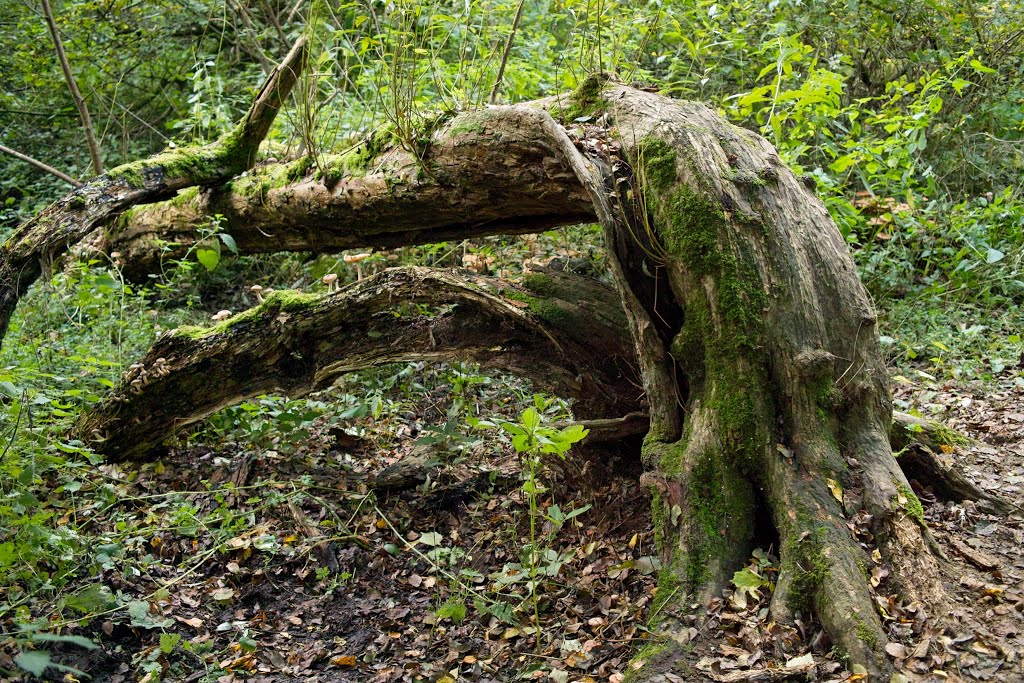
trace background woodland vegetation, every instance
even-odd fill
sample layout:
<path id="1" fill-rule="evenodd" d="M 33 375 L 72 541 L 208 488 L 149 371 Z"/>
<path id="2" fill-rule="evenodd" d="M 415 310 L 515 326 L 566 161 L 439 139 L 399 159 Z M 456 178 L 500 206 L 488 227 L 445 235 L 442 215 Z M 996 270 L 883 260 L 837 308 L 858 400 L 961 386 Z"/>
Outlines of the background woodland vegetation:
<path id="1" fill-rule="evenodd" d="M 386 128 L 412 150 L 445 112 L 541 97 L 571 89 L 598 71 L 678 97 L 706 102 L 734 122 L 766 135 L 789 165 L 810 176 L 846 239 L 883 316 L 883 340 L 899 380 L 978 381 L 1021 375 L 1024 232 L 1024 4 L 1013 2 L 854 0 L 681 1 L 561 0 L 314 1 L 256 0 L 64 0 L 53 6 L 68 58 L 90 112 L 107 168 L 176 145 L 213 140 L 240 118 L 267 70 L 301 33 L 312 40 L 311 64 L 264 145 L 265 156 L 281 159 L 347 148 L 366 135 Z M 100 457 L 62 435 L 70 420 L 104 394 L 161 331 L 252 305 L 248 285 L 318 289 L 328 271 L 354 281 L 357 269 L 338 255 L 231 256 L 232 241 L 213 220 L 199 247 L 142 283 L 126 282 L 115 259 L 97 256 L 65 264 L 26 298 L 13 322 L 0 358 L 0 580 L 0 614 L 9 638 L 23 644 L 55 626 L 42 605 L 75 604 L 85 615 L 117 609 L 116 596 L 82 597 L 68 588 L 112 562 L 135 540 L 145 544 L 158 530 L 130 517 L 100 534 L 76 518 L 77 509 L 114 502 L 118 493 L 95 480 Z M 269 396 L 216 414 L 196 438 L 285 450 L 318 421 L 399 418 L 413 393 L 444 387 L 449 407 L 434 434 L 455 444 L 466 438 L 457 426 L 480 415 L 480 391 L 493 380 L 466 366 L 433 370 L 395 368 L 359 375 L 331 396 L 294 401 Z M 0 4 L 0 143 L 82 179 L 92 174 L 81 122 L 66 85 L 39 2 L 14 0 Z M 362 273 L 400 263 L 457 266 L 512 276 L 551 256 L 582 261 L 596 274 L 602 271 L 598 230 L 582 226 L 535 237 L 503 238 L 404 249 L 362 260 Z M 70 188 L 66 183 L 10 156 L 0 155 L 0 238 Z M 515 414 L 530 392 L 513 383 L 492 391 L 490 410 Z M 226 538 L 239 521 L 223 510 L 202 522 Z M 195 522 L 178 509 L 177 525 Z"/>

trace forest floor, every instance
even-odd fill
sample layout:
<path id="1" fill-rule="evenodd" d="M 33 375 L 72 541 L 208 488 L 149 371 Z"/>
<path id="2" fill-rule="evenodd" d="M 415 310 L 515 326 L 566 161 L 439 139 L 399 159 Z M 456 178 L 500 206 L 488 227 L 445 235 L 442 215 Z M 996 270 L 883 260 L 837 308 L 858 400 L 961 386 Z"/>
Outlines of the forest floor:
<path id="1" fill-rule="evenodd" d="M 551 680 L 560 682 L 621 681 L 633 656 L 652 640 L 644 627 L 655 599 L 659 562 L 635 453 L 612 453 L 554 464 L 536 522 L 541 559 L 531 579 L 529 506 L 521 487 L 521 466 L 509 448 L 451 433 L 432 447 L 417 443 L 408 425 L 364 419 L 360 430 L 316 427 L 298 441 L 256 451 L 239 445 L 180 448 L 158 462 L 141 465 L 102 465 L 83 488 L 104 487 L 109 493 L 66 511 L 91 531 L 121 534 L 101 575 L 87 577 L 57 605 L 32 606 L 69 634 L 89 637 L 101 645 L 93 651 L 62 643 L 51 649 L 54 659 L 87 672 L 93 681 L 470 681 Z M 945 581 L 954 605 L 948 615 L 930 615 L 902 603 L 881 565 L 873 568 L 879 606 L 894 640 L 888 647 L 906 681 L 1024 681 L 1024 515 L 992 516 L 971 504 L 943 503 L 914 482 L 929 525 L 946 556 Z M 692 616 L 689 680 L 781 680 L 787 670 L 802 681 L 859 680 L 836 659 L 813 622 L 784 627 L 769 621 L 769 588 L 726 594 Z M 1024 507 L 1024 388 L 1009 368 L 1003 379 L 976 386 L 896 376 L 896 407 L 937 418 L 976 441 L 946 453 L 981 487 Z M 770 547 L 756 552 L 747 569 L 770 582 L 776 560 Z M 411 413 L 442 418 L 438 402 L 427 395 Z M 946 618 L 946 629 L 934 627 L 934 617 Z M 536 613 L 529 586 L 537 581 Z"/>

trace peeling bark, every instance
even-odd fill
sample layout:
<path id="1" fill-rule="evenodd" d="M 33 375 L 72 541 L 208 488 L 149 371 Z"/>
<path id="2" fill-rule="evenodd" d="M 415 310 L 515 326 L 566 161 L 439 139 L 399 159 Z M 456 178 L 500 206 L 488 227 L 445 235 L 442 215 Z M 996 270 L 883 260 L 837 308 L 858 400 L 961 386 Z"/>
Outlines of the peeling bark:
<path id="1" fill-rule="evenodd" d="M 255 161 L 257 149 L 295 83 L 304 61 L 306 40 L 300 39 L 281 65 L 270 75 L 245 116 L 232 132 L 212 144 L 202 147 L 171 150 L 142 161 L 125 164 L 96 177 L 58 200 L 21 226 L 0 249 L 0 344 L 20 298 L 56 259 L 94 230 L 136 204 L 155 201 L 173 196 L 178 190 L 192 186 L 219 184 L 250 168 Z"/>

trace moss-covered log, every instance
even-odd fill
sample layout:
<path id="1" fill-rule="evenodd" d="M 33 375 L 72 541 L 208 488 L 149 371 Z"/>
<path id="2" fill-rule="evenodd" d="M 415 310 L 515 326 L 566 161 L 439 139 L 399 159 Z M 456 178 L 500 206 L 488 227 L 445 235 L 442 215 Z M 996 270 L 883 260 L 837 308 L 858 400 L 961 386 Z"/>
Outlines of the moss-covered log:
<path id="1" fill-rule="evenodd" d="M 106 250 L 119 252 L 126 276 L 136 279 L 160 270 L 160 260 L 180 256 L 197 238 L 197 230 L 215 214 L 222 216 L 221 228 L 232 236 L 241 254 L 292 251 L 332 252 L 361 247 L 388 248 L 489 235 L 540 232 L 553 227 L 594 220 L 591 203 L 572 172 L 553 154 L 549 139 L 539 131 L 542 111 L 520 107 L 498 107 L 441 118 L 425 129 L 416 150 L 384 128 L 343 154 L 301 159 L 284 164 L 270 163 L 219 187 L 190 189 L 169 201 L 128 211 L 106 233 Z M 167 242 L 178 246 L 168 252 Z"/>
<path id="2" fill-rule="evenodd" d="M 1012 503 L 1003 498 L 984 491 L 966 477 L 962 471 L 955 466 L 951 453 L 958 448 L 970 446 L 973 440 L 951 429 L 940 422 L 916 417 L 903 413 L 894 412 L 890 436 L 891 445 L 898 456 L 898 461 L 908 480 L 926 483 L 937 496 L 945 500 L 956 501 L 971 500 L 979 503 L 982 508 L 992 512 L 1005 514 L 1013 509 Z"/>
<path id="3" fill-rule="evenodd" d="M 111 396 L 84 416 L 77 430 L 82 438 L 113 458 L 144 457 L 171 434 L 225 406 L 263 393 L 279 393 L 294 397 L 327 387 L 344 373 L 393 362 L 463 358 L 529 378 L 541 389 L 577 398 L 577 416 L 583 419 L 635 412 L 638 408 L 637 379 L 623 350 L 621 331 L 613 326 L 618 305 L 613 292 L 595 281 L 553 273 L 544 275 L 543 293 L 499 281 L 420 268 L 388 270 L 328 296 L 275 291 L 259 306 L 207 328 L 182 328 L 166 333 L 140 362 L 132 366 Z M 635 424 L 636 417 L 622 423 L 597 424 L 612 432 Z"/>
<path id="4" fill-rule="evenodd" d="M 215 142 L 205 146 L 173 149 L 147 159 L 120 166 L 94 178 L 54 203 L 21 226 L 0 249 L 0 344 L 20 298 L 53 261 L 93 231 L 136 204 L 152 202 L 174 196 L 179 190 L 194 186 L 220 184 L 251 167 L 256 159 L 256 151 L 297 80 L 305 59 L 305 39 L 300 39 L 279 67 L 272 72 L 254 100 L 247 114 L 231 132 Z"/>

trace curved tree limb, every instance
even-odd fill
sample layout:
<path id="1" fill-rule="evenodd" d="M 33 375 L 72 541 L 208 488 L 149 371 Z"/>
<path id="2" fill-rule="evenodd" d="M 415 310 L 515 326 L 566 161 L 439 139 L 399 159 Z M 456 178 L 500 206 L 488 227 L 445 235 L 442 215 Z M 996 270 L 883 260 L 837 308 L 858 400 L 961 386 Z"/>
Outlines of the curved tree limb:
<path id="1" fill-rule="evenodd" d="M 520 106 L 492 108 L 460 114 L 436 126 L 425 149 L 413 154 L 398 140 L 380 132 L 343 154 L 325 155 L 316 166 L 307 157 L 290 163 L 265 165 L 220 187 L 187 192 L 170 201 L 131 210 L 107 230 L 107 250 L 119 252 L 126 276 L 137 279 L 158 271 L 167 241 L 180 243 L 179 254 L 196 238 L 196 229 L 215 213 L 223 217 L 222 228 L 233 237 L 241 254 L 290 251 L 334 251 L 366 247 L 387 248 L 488 235 L 539 232 L 557 226 L 592 221 L 594 213 L 590 199 L 539 124 L 545 112 Z"/>
<path id="2" fill-rule="evenodd" d="M 245 116 L 234 130 L 213 143 L 202 147 L 173 149 L 144 160 L 123 165 L 94 178 L 51 205 L 20 227 L 0 249 L 0 343 L 20 298 L 52 262 L 97 227 L 114 218 L 133 205 L 170 197 L 182 188 L 220 183 L 252 167 L 260 143 L 266 135 L 278 111 L 294 85 L 305 60 L 305 41 L 300 39 L 282 63 L 268 78 Z"/>
<path id="3" fill-rule="evenodd" d="M 42 6 L 44 14 L 55 48 L 60 65 L 70 92 L 81 119 L 92 163 L 94 173 L 98 175 L 104 171 L 99 146 L 95 134 L 87 104 L 79 89 L 64 48 L 49 0 L 42 0 Z"/>
<path id="4" fill-rule="evenodd" d="M 172 331 L 162 336 L 140 363 L 133 365 L 111 396 L 84 416 L 76 432 L 113 459 L 147 456 L 166 436 L 226 406 L 256 395 L 273 392 L 295 397 L 330 386 L 342 374 L 382 364 L 414 360 L 445 360 L 458 357 L 510 371 L 534 381 L 541 388 L 577 398 L 577 416 L 584 419 L 637 410 L 638 390 L 619 330 L 613 326 L 619 304 L 610 290 L 595 281 L 553 273 L 545 276 L 544 293 L 530 292 L 490 278 L 468 277 L 423 268 L 390 269 L 329 296 L 275 292 L 261 305 L 209 329 L 191 328 Z M 601 426 L 612 430 L 623 426 L 609 423 Z"/>
<path id="5" fill-rule="evenodd" d="M 543 273 L 544 293 L 530 291 L 500 280 L 424 269 L 392 269 L 315 303 L 312 298 L 309 317 L 279 319 L 274 301 L 242 315 L 245 325 L 224 325 L 225 336 L 214 336 L 190 351 L 196 330 L 181 330 L 158 342 L 138 365 L 143 369 L 156 367 L 155 372 L 132 370 L 110 400 L 78 428 L 85 439 L 107 432 L 111 437 L 98 448 L 116 457 L 145 457 L 177 429 L 193 423 L 216 410 L 265 392 L 282 391 L 294 397 L 327 387 L 340 372 L 388 362 L 426 358 L 437 360 L 470 360 L 520 373 L 552 393 L 576 399 L 580 423 L 590 430 L 588 442 L 611 442 L 648 435 L 651 423 L 640 397 L 634 370 L 637 365 L 625 315 L 611 287 L 590 278 L 558 272 Z M 960 443 L 965 438 L 934 422 L 895 412 L 890 439 L 906 476 L 932 485 L 937 495 L 949 501 L 974 500 L 1003 513 L 1009 510 L 1008 503 L 979 489 L 954 467 L 935 454 L 940 443 Z M 250 381 L 210 382 L 207 366 L 217 368 L 215 374 L 233 366 L 238 348 L 254 348 L 273 328 L 289 339 L 308 333 L 322 338 L 317 349 L 320 356 L 340 359 L 353 348 L 350 335 L 373 331 L 344 363 L 298 384 L 288 373 L 288 353 L 271 352 Z M 402 309 L 401 301 L 381 298 L 388 285 L 400 284 L 395 294 L 416 291 L 412 298 L 445 311 L 434 319 L 424 315 L 390 318 L 382 311 Z M 333 320 L 343 314 L 349 320 L 345 335 L 332 337 Z M 476 288 L 498 297 L 482 307 L 469 294 Z M 553 339 L 562 351 L 552 355 Z M 219 388 L 216 397 L 210 397 L 210 386 Z M 120 445 L 135 440 L 130 451 Z M 540 309 L 550 321 L 533 312 Z M 131 429 L 115 426 L 130 422 Z M 525 299 L 532 308 L 521 309 Z"/>

